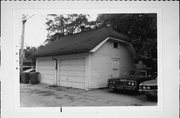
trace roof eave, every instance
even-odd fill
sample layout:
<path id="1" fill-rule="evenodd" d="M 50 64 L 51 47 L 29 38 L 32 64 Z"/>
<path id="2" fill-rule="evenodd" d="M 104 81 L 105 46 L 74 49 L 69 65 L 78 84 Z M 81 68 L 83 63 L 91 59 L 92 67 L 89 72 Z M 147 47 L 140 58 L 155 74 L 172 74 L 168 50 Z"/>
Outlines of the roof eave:
<path id="1" fill-rule="evenodd" d="M 136 53 L 136 52 L 131 43 L 128 42 L 123 40 L 111 37 L 108 37 L 105 39 L 100 43 L 88 52 L 93 53 L 95 52 L 105 43 L 109 40 L 111 39 L 112 40 L 120 42 L 126 44 L 131 52 L 133 56 L 133 58 L 135 58 L 137 54 Z"/>
<path id="2" fill-rule="evenodd" d="M 79 52 L 68 52 L 64 53 L 50 54 L 43 54 L 39 55 L 35 55 L 33 56 L 37 58 L 42 57 L 49 57 L 54 56 L 67 55 L 80 54 L 84 53 L 88 53 L 88 51 L 81 51 Z"/>

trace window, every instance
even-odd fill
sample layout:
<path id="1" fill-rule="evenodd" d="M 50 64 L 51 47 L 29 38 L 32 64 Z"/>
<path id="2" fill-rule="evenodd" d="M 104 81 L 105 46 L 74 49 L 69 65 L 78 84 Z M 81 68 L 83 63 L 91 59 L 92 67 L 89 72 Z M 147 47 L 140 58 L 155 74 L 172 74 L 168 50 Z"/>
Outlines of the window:
<path id="1" fill-rule="evenodd" d="M 114 48 L 118 48 L 118 43 L 116 42 L 114 42 L 113 45 Z"/>

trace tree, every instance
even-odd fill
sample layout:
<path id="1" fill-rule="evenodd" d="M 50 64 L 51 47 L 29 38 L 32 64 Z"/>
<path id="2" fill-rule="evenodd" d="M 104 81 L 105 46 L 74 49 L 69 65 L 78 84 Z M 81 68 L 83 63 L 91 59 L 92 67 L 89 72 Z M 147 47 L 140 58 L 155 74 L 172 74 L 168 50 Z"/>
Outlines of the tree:
<path id="1" fill-rule="evenodd" d="M 36 48 L 34 47 L 26 46 L 26 48 L 24 50 L 24 57 L 27 59 L 31 59 L 32 58 L 32 54 L 36 51 Z"/>
<path id="2" fill-rule="evenodd" d="M 85 14 L 75 14 L 61 15 L 51 14 L 47 16 L 51 17 L 47 21 L 46 23 L 48 32 L 48 36 L 46 42 L 49 43 L 59 39 L 64 36 L 82 32 L 88 30 L 97 28 L 107 26 L 120 33 L 127 35 L 131 40 L 131 42 L 135 49 L 139 58 L 140 58 L 146 61 L 143 62 L 147 62 L 148 65 L 152 65 L 145 60 L 152 60 L 152 58 L 157 58 L 157 14 L 99 14 L 96 20 L 97 21 L 93 21 L 89 22 L 88 19 L 89 15 Z"/>
<path id="3" fill-rule="evenodd" d="M 35 58 L 33 58 L 32 54 L 38 49 L 35 47 L 26 46 L 26 48 L 24 50 L 24 61 L 28 62 L 26 61 L 32 62 L 33 65 L 35 65 Z"/>
<path id="4" fill-rule="evenodd" d="M 128 36 L 131 40 L 131 42 L 135 48 L 139 56 L 150 56 L 157 57 L 157 53 L 156 55 L 157 49 L 157 15 L 155 14 L 101 14 L 97 16 L 97 21 L 100 25 L 101 26 L 108 26 L 112 28 L 112 29 L 116 31 L 124 34 Z"/>
<path id="5" fill-rule="evenodd" d="M 89 15 L 85 14 L 87 15 L 81 14 L 71 14 L 63 15 L 49 14 L 48 16 L 49 18 L 46 23 L 48 32 L 47 40 L 45 42 L 49 43 L 54 41 L 64 36 L 73 34 L 78 33 L 85 30 L 86 26 L 91 24 L 88 20 Z"/>
<path id="6" fill-rule="evenodd" d="M 96 21 L 99 26 L 101 27 L 108 26 L 112 28 L 114 30 L 120 33 L 127 35 L 131 40 L 131 42 L 137 53 L 137 57 L 138 56 L 136 60 L 143 60 L 143 61 L 148 67 L 153 68 L 154 71 L 157 71 L 157 18 L 157 14 L 99 14 Z M 156 61 L 153 61 L 154 58 Z"/>

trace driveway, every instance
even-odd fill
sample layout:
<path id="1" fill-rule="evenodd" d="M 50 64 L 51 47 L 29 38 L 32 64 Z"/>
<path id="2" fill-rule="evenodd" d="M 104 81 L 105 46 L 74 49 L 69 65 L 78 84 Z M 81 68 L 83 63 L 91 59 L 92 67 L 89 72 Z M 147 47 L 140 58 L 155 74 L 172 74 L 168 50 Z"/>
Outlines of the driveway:
<path id="1" fill-rule="evenodd" d="M 39 84 L 35 85 L 27 84 L 21 84 L 20 87 L 20 102 L 22 107 L 53 107 L 72 106 L 152 106 L 157 105 L 157 102 L 153 101 L 148 101 L 145 95 L 133 95 L 118 93 L 113 92 L 110 90 L 106 88 L 107 89 L 99 89 L 87 91 L 79 89 L 70 88 L 66 87 L 51 87 L 45 84 Z"/>

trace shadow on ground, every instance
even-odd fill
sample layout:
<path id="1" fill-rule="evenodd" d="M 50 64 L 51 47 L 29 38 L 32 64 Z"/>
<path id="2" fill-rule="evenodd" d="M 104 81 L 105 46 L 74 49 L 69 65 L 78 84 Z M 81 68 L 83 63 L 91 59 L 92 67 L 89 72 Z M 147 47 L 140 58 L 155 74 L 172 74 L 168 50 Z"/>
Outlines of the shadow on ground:
<path id="1" fill-rule="evenodd" d="M 67 87 L 49 87 L 48 85 L 44 84 L 33 85 L 27 84 L 21 84 L 20 87 L 20 102 L 22 107 L 41 107 L 47 106 L 45 107 L 70 106 L 153 106 L 157 105 L 157 102 L 147 100 L 146 96 L 129 93 L 119 92 L 114 92 L 107 88 L 91 90 L 88 91 L 80 89 L 76 89 Z"/>

